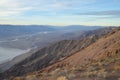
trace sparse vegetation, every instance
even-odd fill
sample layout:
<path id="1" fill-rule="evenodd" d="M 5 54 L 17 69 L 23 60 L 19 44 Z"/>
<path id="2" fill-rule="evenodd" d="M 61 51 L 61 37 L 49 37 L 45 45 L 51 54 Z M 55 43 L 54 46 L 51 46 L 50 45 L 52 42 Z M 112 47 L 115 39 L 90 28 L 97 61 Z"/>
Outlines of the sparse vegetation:
<path id="1" fill-rule="evenodd" d="M 120 78 L 117 79 L 120 80 Z"/>
<path id="2" fill-rule="evenodd" d="M 58 80 L 68 80 L 65 76 L 61 76 L 56 79 Z"/>
<path id="3" fill-rule="evenodd" d="M 38 78 L 34 75 L 30 75 L 26 77 L 25 80 L 38 80 Z"/>
<path id="4" fill-rule="evenodd" d="M 120 65 L 115 65 L 114 68 L 116 71 L 119 70 L 120 70 Z"/>

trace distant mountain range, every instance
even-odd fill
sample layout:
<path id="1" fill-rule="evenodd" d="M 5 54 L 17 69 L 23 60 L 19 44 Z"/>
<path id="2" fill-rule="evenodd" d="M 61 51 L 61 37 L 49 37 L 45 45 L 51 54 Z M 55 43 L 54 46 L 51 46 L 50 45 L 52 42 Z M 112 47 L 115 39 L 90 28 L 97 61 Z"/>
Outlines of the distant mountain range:
<path id="1" fill-rule="evenodd" d="M 91 30 L 99 28 L 101 28 L 101 26 L 97 27 L 99 26 L 93 26 L 95 27 L 89 26 L 87 26 L 75 25 L 62 27 L 58 26 L 43 25 L 0 25 L 0 40 L 3 38 L 9 38 L 10 37 L 23 35 L 36 33 L 39 32 L 49 32 L 53 31 L 51 32 L 56 31 L 61 31 L 59 30 L 65 31 L 69 31 L 80 30 L 84 31 L 82 30 Z"/>
<path id="2" fill-rule="evenodd" d="M 50 26 L 36 25 L 0 25 L 0 38 L 9 38 L 10 37 L 23 35 L 36 33 L 39 32 L 51 31 L 55 31 L 56 29 Z"/>
<path id="3" fill-rule="evenodd" d="M 98 27 L 92 26 L 94 27 L 87 26 L 75 25 L 62 27 L 45 25 L 0 25 L 0 46 L 3 47 L 13 48 L 22 49 L 26 49 L 24 50 L 37 47 L 43 47 L 54 42 L 55 42 L 66 39 L 74 39 L 78 37 L 79 35 L 88 30 L 92 30 L 97 29 L 102 27 Z"/>
<path id="4" fill-rule="evenodd" d="M 66 26 L 58 27 L 58 29 L 62 30 L 75 31 L 80 30 L 84 31 L 89 30 L 93 30 L 105 27 L 103 26 L 90 26 L 78 25 L 68 25 L 70 26 Z"/>

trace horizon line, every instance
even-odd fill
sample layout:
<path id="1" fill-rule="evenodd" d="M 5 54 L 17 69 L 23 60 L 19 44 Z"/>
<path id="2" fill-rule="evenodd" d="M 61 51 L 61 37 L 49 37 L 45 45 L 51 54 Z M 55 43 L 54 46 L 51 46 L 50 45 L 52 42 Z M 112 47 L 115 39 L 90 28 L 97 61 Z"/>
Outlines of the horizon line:
<path id="1" fill-rule="evenodd" d="M 57 25 L 45 24 L 0 24 L 0 26 L 4 25 L 5 27 L 5 25 L 16 26 L 50 26 L 59 27 L 72 26 L 83 26 L 96 27 L 94 26 L 98 27 L 96 26 L 107 27 L 119 27 L 120 25 L 119 26 L 117 25 L 110 25 L 106 26 L 102 25 L 85 25 L 77 24 L 65 25 Z"/>

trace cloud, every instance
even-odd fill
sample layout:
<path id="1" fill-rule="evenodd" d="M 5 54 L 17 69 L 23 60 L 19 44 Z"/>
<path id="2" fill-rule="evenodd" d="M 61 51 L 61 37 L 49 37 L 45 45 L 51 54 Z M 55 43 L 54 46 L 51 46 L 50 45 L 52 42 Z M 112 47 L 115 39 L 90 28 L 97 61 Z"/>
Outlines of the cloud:
<path id="1" fill-rule="evenodd" d="M 23 4 L 24 3 L 18 0 L 1 0 L 0 3 L 0 17 L 6 17 L 19 15 L 23 13 L 25 11 L 33 9 L 31 8 L 33 7 L 26 6 Z"/>
<path id="2" fill-rule="evenodd" d="M 99 16 L 107 16 L 105 15 L 110 16 L 119 16 L 120 18 L 120 10 L 109 10 L 107 11 L 95 11 L 83 13 L 77 13 L 77 15 L 86 15 Z"/>
<path id="3" fill-rule="evenodd" d="M 34 22 L 38 22 L 38 23 L 43 21 L 47 23 L 48 22 L 52 20 L 58 21 L 62 21 L 64 22 L 72 20 L 73 22 L 80 22 L 93 19 L 93 20 L 106 19 L 115 18 L 113 19 L 120 18 L 120 14 L 119 5 L 118 5 L 120 0 L 111 0 L 112 1 L 106 0 L 0 0 L 0 20 L 7 21 L 7 20 L 12 22 L 16 22 L 16 21 L 20 22 L 23 21 L 24 23 L 28 21 Z M 112 7 L 110 6 L 114 4 L 113 3 L 113 1 L 115 1 L 114 3 L 115 7 L 113 6 Z M 106 7 L 106 8 L 103 7 L 107 6 Z M 96 11 L 91 11 L 94 10 Z M 113 10 L 111 10 L 112 8 Z M 114 10 L 115 8 L 116 10 Z M 74 21 L 73 20 L 74 18 Z"/>
<path id="4" fill-rule="evenodd" d="M 34 13 L 34 11 L 43 12 L 41 11 L 46 11 L 51 14 L 52 13 L 54 14 L 55 13 L 66 10 L 72 10 L 76 9 L 76 5 L 84 5 L 92 2 L 92 1 L 94 2 L 95 0 L 91 0 L 91 2 L 88 1 L 90 0 L 83 0 L 85 1 L 81 0 L 1 0 L 0 3 L 0 10 L 1 14 L 0 12 L 0 17 L 7 16 L 5 17 L 16 15 L 22 15 L 23 13 L 23 16 L 25 12 L 29 12 L 29 11 Z"/>

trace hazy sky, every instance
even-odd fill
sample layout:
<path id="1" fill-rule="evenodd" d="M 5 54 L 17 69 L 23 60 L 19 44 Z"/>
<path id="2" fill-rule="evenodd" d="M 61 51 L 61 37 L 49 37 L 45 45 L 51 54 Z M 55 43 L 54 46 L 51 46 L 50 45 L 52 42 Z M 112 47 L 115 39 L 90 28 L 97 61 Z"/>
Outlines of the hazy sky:
<path id="1" fill-rule="evenodd" d="M 120 25 L 120 0 L 0 0 L 0 24 L 36 24 L 53 25 L 100 25 L 111 26 L 116 25 L 116 26 Z"/>

